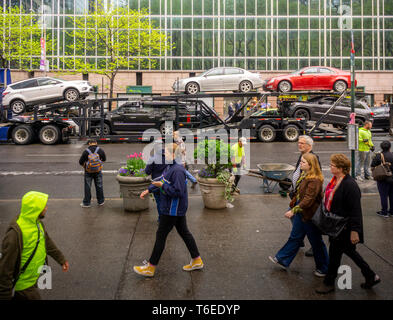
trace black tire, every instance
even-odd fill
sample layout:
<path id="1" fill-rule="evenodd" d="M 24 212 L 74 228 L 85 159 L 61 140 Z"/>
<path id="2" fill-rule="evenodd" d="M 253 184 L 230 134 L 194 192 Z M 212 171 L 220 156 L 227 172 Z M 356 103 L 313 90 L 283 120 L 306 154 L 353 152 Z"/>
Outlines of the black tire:
<path id="1" fill-rule="evenodd" d="M 336 92 L 344 92 L 348 87 L 347 83 L 343 80 L 339 80 L 335 82 L 333 86 L 333 90 Z"/>
<path id="2" fill-rule="evenodd" d="M 105 123 L 104 122 L 103 128 L 104 132 L 104 137 L 105 135 L 109 135 L 111 134 L 111 130 L 109 124 Z M 101 125 L 102 124 L 98 123 L 94 126 L 96 126 L 96 128 L 94 128 L 94 134 L 95 136 L 99 137 L 101 132 Z"/>
<path id="3" fill-rule="evenodd" d="M 306 109 L 300 108 L 296 110 L 294 114 L 294 118 L 303 118 L 307 121 L 309 121 L 311 117 L 309 111 Z"/>
<path id="4" fill-rule="evenodd" d="M 61 134 L 60 130 L 57 126 L 51 125 L 47 125 L 43 127 L 42 127 L 39 132 L 39 138 L 41 142 L 42 143 L 46 145 L 53 145 L 57 143 L 61 140 Z"/>
<path id="5" fill-rule="evenodd" d="M 285 126 L 283 130 L 283 136 L 285 140 L 289 142 L 293 142 L 297 141 L 300 134 L 299 128 L 295 125 L 290 125 L 292 124 Z"/>
<path id="6" fill-rule="evenodd" d="M 194 82 L 190 82 L 186 85 L 185 90 L 185 92 L 188 94 L 196 94 L 200 91 L 200 87 L 199 87 L 198 83 Z"/>
<path id="7" fill-rule="evenodd" d="M 24 113 L 26 110 L 26 103 L 25 105 L 24 101 L 17 99 L 19 100 L 16 100 L 12 101 L 10 105 L 10 109 L 12 112 L 13 113 L 17 115 Z"/>
<path id="8" fill-rule="evenodd" d="M 173 129 L 173 125 L 171 130 L 170 127 L 166 127 L 165 122 L 160 125 L 160 132 L 163 138 L 166 134 L 173 135 L 174 127 Z M 169 131 L 168 133 L 166 132 Z"/>
<path id="9" fill-rule="evenodd" d="M 20 125 L 16 127 L 15 127 L 12 132 L 11 134 L 13 142 L 18 145 L 25 145 L 29 144 L 33 141 L 34 137 L 34 133 L 33 129 L 29 126 L 25 125 Z"/>
<path id="10" fill-rule="evenodd" d="M 239 91 L 243 93 L 247 93 L 251 91 L 253 88 L 252 83 L 250 81 L 246 80 L 242 81 L 239 85 Z"/>
<path id="11" fill-rule="evenodd" d="M 277 90 L 280 92 L 287 93 L 285 92 L 290 92 L 292 90 L 292 86 L 290 82 L 286 80 L 281 81 L 278 85 Z"/>
<path id="12" fill-rule="evenodd" d="M 275 128 L 270 125 L 264 125 L 260 127 L 257 134 L 259 140 L 263 142 L 271 142 L 275 140 L 276 136 L 276 132 Z"/>
<path id="13" fill-rule="evenodd" d="M 73 102 L 78 100 L 80 96 L 80 94 L 78 90 L 73 88 L 71 88 L 64 91 L 64 97 L 66 101 Z"/>

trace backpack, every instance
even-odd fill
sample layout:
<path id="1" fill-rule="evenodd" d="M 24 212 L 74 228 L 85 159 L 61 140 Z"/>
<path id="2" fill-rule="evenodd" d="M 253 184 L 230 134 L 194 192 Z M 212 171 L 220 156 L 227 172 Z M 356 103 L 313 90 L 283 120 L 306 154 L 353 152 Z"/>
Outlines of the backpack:
<path id="1" fill-rule="evenodd" d="M 88 147 L 86 150 L 89 154 L 88 155 L 88 160 L 85 167 L 87 172 L 90 173 L 97 173 L 101 171 L 102 169 L 102 163 L 98 154 L 99 147 L 97 147 L 94 152 L 93 154 Z"/>

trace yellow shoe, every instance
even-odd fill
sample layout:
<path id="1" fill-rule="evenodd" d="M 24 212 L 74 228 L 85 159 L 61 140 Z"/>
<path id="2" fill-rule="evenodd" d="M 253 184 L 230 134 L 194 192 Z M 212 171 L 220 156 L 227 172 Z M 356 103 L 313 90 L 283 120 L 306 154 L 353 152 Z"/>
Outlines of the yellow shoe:
<path id="1" fill-rule="evenodd" d="M 133 269 L 136 273 L 146 277 L 153 277 L 155 273 L 155 269 L 156 267 L 152 265 L 145 260 L 144 262 L 143 260 L 144 265 L 142 266 L 134 266 Z"/>
<path id="2" fill-rule="evenodd" d="M 183 270 L 186 271 L 191 271 L 201 269 L 205 266 L 204 265 L 202 260 L 199 256 L 198 258 L 191 260 L 190 264 L 183 266 Z"/>

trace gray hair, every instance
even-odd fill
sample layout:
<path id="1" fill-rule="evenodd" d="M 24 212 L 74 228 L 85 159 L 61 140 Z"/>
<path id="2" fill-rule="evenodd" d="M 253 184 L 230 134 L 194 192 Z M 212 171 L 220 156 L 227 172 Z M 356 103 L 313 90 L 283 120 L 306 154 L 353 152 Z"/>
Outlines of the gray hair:
<path id="1" fill-rule="evenodd" d="M 299 136 L 298 140 L 303 139 L 307 142 L 305 143 L 312 147 L 314 142 L 314 141 L 310 136 L 306 135 L 303 135 Z"/>

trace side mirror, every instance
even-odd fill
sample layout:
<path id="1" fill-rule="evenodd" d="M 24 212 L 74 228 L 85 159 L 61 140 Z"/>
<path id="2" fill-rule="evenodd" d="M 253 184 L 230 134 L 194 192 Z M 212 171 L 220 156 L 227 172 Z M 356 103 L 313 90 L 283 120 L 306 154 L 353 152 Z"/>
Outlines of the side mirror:
<path id="1" fill-rule="evenodd" d="M 300 72 L 300 76 L 303 76 L 304 72 Z"/>

